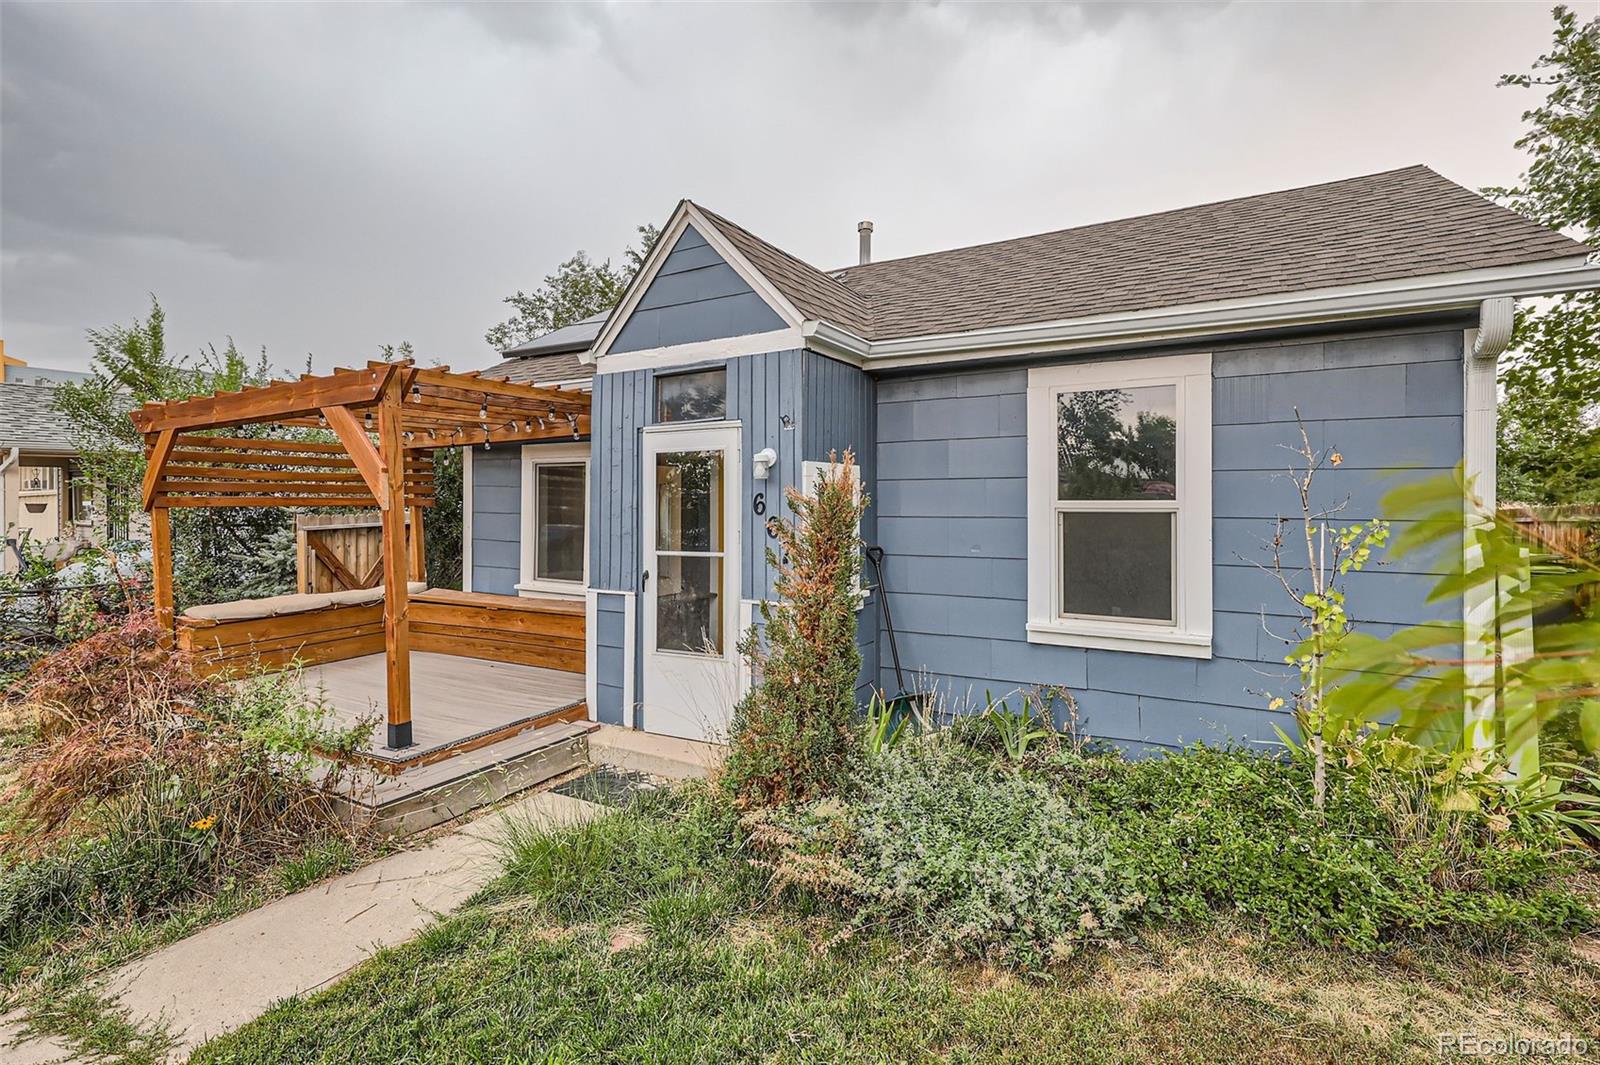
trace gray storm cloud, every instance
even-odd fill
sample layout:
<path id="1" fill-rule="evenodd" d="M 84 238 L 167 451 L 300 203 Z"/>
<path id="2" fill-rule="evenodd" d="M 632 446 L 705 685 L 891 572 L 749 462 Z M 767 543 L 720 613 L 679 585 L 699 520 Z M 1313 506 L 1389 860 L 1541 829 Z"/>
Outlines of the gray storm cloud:
<path id="1" fill-rule="evenodd" d="M 1521 167 L 1511 146 L 1526 99 L 1492 86 L 1499 72 L 1524 68 L 1549 38 L 1543 7 L 987 5 L 652 6 L 374 5 L 8 5 L 0 6 L 0 326 L 9 352 L 39 364 L 84 366 L 83 330 L 138 316 L 152 291 L 167 305 L 173 341 L 186 349 L 230 336 L 286 367 L 367 357 L 382 343 L 410 339 L 422 355 L 472 369 L 493 358 L 481 339 L 508 292 L 529 287 L 575 249 L 617 257 L 640 222 L 661 220 L 681 195 L 699 199 L 821 267 L 850 261 L 858 218 L 875 219 L 879 256 L 906 254 L 1427 161 L 1467 185 L 1508 182 Z"/>

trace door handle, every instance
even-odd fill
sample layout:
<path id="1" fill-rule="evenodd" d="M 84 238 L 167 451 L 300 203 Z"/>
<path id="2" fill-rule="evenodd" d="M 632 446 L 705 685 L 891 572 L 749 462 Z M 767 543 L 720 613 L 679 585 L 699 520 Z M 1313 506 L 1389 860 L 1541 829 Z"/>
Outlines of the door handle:
<path id="1" fill-rule="evenodd" d="M 643 591 L 645 586 L 647 586 L 650 576 L 650 571 L 645 569 L 642 573 L 641 591 Z"/>

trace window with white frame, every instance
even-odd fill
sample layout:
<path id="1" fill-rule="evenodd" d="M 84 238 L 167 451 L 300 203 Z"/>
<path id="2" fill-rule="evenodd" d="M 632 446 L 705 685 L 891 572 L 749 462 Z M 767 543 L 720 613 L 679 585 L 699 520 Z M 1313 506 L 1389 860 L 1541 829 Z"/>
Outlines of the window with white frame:
<path id="1" fill-rule="evenodd" d="M 526 444 L 522 450 L 521 578 L 516 588 L 523 594 L 581 595 L 587 583 L 589 444 Z"/>
<path id="2" fill-rule="evenodd" d="M 1199 354 L 1031 369 L 1028 389 L 1029 641 L 1199 657 L 1211 655 L 1211 357 Z"/>

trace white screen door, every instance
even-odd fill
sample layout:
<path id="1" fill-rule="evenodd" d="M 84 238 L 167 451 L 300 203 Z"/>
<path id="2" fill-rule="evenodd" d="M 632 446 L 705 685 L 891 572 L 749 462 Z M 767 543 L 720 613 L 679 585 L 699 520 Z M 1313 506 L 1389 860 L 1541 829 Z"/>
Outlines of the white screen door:
<path id="1" fill-rule="evenodd" d="M 740 585 L 738 488 L 740 477 L 738 426 L 648 429 L 644 434 L 643 479 L 646 487 L 643 520 L 643 725 L 648 731 L 697 740 L 725 741 L 730 712 L 738 693 L 737 612 Z"/>

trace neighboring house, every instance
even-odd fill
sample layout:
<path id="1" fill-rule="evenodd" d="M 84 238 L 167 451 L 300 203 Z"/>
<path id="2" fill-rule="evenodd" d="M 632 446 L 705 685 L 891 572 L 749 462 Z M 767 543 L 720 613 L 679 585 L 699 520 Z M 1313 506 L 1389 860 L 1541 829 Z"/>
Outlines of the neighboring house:
<path id="1" fill-rule="evenodd" d="M 623 299 L 592 339 L 573 335 L 495 370 L 593 388 L 592 443 L 472 451 L 467 506 L 472 588 L 495 592 L 562 587 L 587 597 L 591 711 L 602 720 L 695 739 L 720 735 L 746 678 L 734 645 L 775 585 L 765 524 L 832 454 L 853 449 L 870 499 L 862 537 L 884 548 L 899 651 L 908 673 L 943 692 L 950 707 L 1035 684 L 1070 688 L 1091 734 L 1136 749 L 1210 740 L 1270 741 L 1289 716 L 1267 705 L 1291 686 L 1283 662 L 1290 605 L 1263 563 L 1275 516 L 1299 511 L 1285 471 L 1303 418 L 1314 445 L 1339 447 L 1343 463 L 1316 478 L 1322 503 L 1350 499 L 1343 521 L 1374 517 L 1394 469 L 1412 477 L 1447 473 L 1463 463 L 1482 496 L 1493 502 L 1495 357 L 1508 342 L 1513 299 L 1600 286 L 1588 249 L 1420 167 L 906 258 L 869 262 L 870 225 L 862 224 L 862 264 L 833 272 L 813 268 L 700 205 L 682 201 Z M 1351 614 L 1373 631 L 1464 614 L 1462 602 L 1427 602 L 1441 563 L 1410 558 L 1350 578 Z M 859 624 L 864 686 L 896 687 L 875 599 L 869 590 Z"/>
<path id="2" fill-rule="evenodd" d="M 0 383 L 0 530 L 5 538 L 0 555 L 0 572 L 14 572 L 19 564 L 18 544 L 24 536 L 59 560 L 69 557 L 85 544 L 103 542 L 106 533 L 104 509 L 99 504 L 94 486 L 80 473 L 69 424 L 53 407 L 54 384 Z M 18 371 L 15 365 L 6 367 L 8 374 Z"/>

